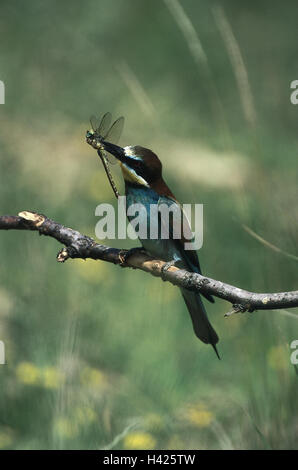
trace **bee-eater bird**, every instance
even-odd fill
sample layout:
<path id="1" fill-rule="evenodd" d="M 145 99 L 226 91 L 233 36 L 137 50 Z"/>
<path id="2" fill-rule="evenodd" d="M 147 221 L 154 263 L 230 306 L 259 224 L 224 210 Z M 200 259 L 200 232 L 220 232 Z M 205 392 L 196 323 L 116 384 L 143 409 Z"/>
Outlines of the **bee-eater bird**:
<path id="1" fill-rule="evenodd" d="M 131 146 L 123 148 L 103 140 L 102 144 L 107 151 L 113 155 L 119 160 L 125 182 L 126 202 L 126 211 L 131 204 L 142 204 L 146 209 L 145 217 L 147 217 L 146 224 L 149 228 L 150 204 L 166 204 L 167 206 L 176 205 L 177 210 L 182 211 L 182 208 L 164 181 L 162 175 L 162 165 L 158 157 L 151 150 L 138 146 Z M 199 261 L 196 250 L 184 250 L 184 239 L 179 239 L 171 238 L 171 226 L 169 232 L 169 239 L 161 239 L 163 238 L 152 239 L 148 238 L 144 239 L 139 238 L 145 251 L 151 256 L 164 261 L 168 264 L 174 264 L 178 267 L 196 273 L 201 273 Z M 181 292 L 191 317 L 195 333 L 199 339 L 205 343 L 212 345 L 219 359 L 219 357 L 216 346 L 219 338 L 209 321 L 201 297 L 198 293 L 182 288 Z M 203 294 L 207 300 L 214 302 L 214 298 L 207 294 Z M 159 218 L 157 223 L 161 223 L 161 218 Z"/>

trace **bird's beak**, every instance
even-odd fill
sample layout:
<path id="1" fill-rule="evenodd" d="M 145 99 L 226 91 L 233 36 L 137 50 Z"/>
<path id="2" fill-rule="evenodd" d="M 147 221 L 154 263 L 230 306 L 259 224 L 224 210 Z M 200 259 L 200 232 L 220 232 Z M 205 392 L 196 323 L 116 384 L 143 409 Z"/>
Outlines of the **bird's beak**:
<path id="1" fill-rule="evenodd" d="M 125 160 L 125 153 L 123 148 L 117 145 L 107 142 L 103 141 L 102 143 L 104 147 L 104 149 L 115 157 L 121 162 L 124 162 Z"/>
<path id="2" fill-rule="evenodd" d="M 132 157 L 128 156 L 123 148 L 111 143 L 103 141 L 102 143 L 105 150 L 111 154 L 119 160 L 124 179 L 126 181 L 143 186 L 150 187 L 146 180 L 139 175 L 138 175 L 131 165 L 133 161 Z"/>

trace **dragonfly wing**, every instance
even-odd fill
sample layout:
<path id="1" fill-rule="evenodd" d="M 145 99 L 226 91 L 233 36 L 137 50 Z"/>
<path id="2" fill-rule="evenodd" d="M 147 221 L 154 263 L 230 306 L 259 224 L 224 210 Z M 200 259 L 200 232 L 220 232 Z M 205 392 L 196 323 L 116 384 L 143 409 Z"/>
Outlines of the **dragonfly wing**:
<path id="1" fill-rule="evenodd" d="M 94 132 L 96 132 L 96 131 L 99 126 L 101 121 L 96 116 L 92 115 L 90 118 L 90 120 L 91 126 Z"/>
<path id="2" fill-rule="evenodd" d="M 111 113 L 110 112 L 106 112 L 108 113 L 105 113 L 101 120 L 99 125 L 96 130 L 97 134 L 103 138 L 106 134 L 111 125 L 112 117 Z"/>
<path id="3" fill-rule="evenodd" d="M 111 143 L 116 144 L 117 144 L 121 135 L 123 129 L 124 123 L 124 117 L 119 117 L 113 124 L 108 131 L 104 136 L 104 140 Z M 117 161 L 117 159 L 109 153 L 107 153 L 106 156 L 108 160 L 111 164 L 115 164 Z"/>
<path id="4" fill-rule="evenodd" d="M 103 134 L 105 140 L 110 143 L 117 144 L 118 142 L 123 129 L 124 123 L 124 117 L 120 117 L 115 121 L 106 134 Z"/>

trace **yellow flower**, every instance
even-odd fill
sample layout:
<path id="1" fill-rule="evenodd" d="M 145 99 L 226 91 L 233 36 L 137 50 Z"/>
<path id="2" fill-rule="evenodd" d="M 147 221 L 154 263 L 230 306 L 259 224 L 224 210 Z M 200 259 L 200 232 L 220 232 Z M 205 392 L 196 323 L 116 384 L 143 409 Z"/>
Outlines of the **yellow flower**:
<path id="1" fill-rule="evenodd" d="M 17 366 L 16 371 L 16 375 L 18 380 L 23 383 L 28 385 L 37 384 L 39 380 L 40 376 L 40 373 L 38 368 L 33 364 L 29 362 L 22 362 Z"/>
<path id="2" fill-rule="evenodd" d="M 95 421 L 97 417 L 96 413 L 92 408 L 88 407 L 83 407 L 81 408 L 77 408 L 75 409 L 73 414 L 73 418 L 77 425 L 80 425 L 89 424 Z"/>
<path id="3" fill-rule="evenodd" d="M 54 389 L 58 389 L 61 384 L 63 380 L 63 377 L 60 371 L 53 367 L 46 367 L 42 372 L 42 374 L 43 384 L 45 388 Z"/>
<path id="4" fill-rule="evenodd" d="M 203 406 L 198 406 L 196 407 L 189 407 L 187 411 L 186 416 L 187 420 L 193 425 L 199 427 L 208 427 L 212 421 L 214 417 L 212 412 L 208 410 Z"/>
<path id="5" fill-rule="evenodd" d="M 92 387 L 97 387 L 105 384 L 106 381 L 103 373 L 97 369 L 89 367 L 85 367 L 82 371 L 80 377 L 81 383 L 84 385 Z"/>
<path id="6" fill-rule="evenodd" d="M 76 423 L 73 423 L 70 419 L 66 418 L 58 418 L 54 424 L 54 429 L 58 436 L 64 438 L 69 439 L 73 438 L 78 435 L 79 429 Z"/>
<path id="7" fill-rule="evenodd" d="M 135 450 L 141 450 L 154 449 L 156 445 L 156 441 L 155 439 L 151 434 L 143 432 L 132 432 L 134 433 L 129 433 L 125 436 L 124 441 L 124 446 L 126 449 Z"/>
<path id="8" fill-rule="evenodd" d="M 283 370 L 287 369 L 289 366 L 289 355 L 286 348 L 282 345 L 278 345 L 278 346 L 273 347 L 269 350 L 268 354 L 267 359 L 269 366 L 273 369 L 282 371 Z"/>

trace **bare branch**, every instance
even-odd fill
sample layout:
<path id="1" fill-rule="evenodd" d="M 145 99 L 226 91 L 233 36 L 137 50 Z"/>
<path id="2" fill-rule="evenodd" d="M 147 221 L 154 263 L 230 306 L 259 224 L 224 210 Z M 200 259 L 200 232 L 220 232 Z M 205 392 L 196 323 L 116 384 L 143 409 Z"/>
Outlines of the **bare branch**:
<path id="1" fill-rule="evenodd" d="M 282 309 L 298 307 L 298 291 L 271 293 L 258 293 L 250 292 L 208 277 L 171 266 L 167 271 L 163 271 L 164 261 L 154 259 L 143 252 L 134 252 L 124 263 L 124 258 L 127 250 L 112 248 L 96 243 L 92 238 L 66 227 L 43 215 L 28 211 L 23 211 L 17 216 L 0 216 L 0 230 L 8 230 L 12 229 L 37 231 L 40 235 L 44 235 L 52 237 L 65 246 L 57 255 L 57 261 L 64 262 L 70 258 L 76 258 L 100 260 L 117 264 L 123 267 L 130 267 L 144 271 L 170 282 L 174 285 L 218 297 L 232 303 L 233 307 L 232 311 L 228 312 L 228 316 L 233 313 L 258 310 Z"/>

